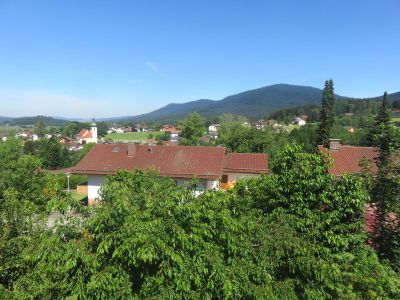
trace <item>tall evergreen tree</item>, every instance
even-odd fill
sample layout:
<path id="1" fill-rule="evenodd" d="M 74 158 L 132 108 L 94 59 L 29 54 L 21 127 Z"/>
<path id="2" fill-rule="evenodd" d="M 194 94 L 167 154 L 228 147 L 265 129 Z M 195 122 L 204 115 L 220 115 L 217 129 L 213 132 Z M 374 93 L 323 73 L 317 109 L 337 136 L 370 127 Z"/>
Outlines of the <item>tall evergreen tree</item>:
<path id="1" fill-rule="evenodd" d="M 400 227 L 394 214 L 400 212 L 400 174 L 399 167 L 396 162 L 400 145 L 400 132 L 391 123 L 391 119 L 388 100 L 386 91 L 383 96 L 383 101 L 376 117 L 374 125 L 371 131 L 371 135 L 372 145 L 378 149 L 379 153 L 377 160 L 378 172 L 374 188 L 372 194 L 372 198 L 377 206 L 378 226 L 376 227 L 375 238 L 381 257 L 389 260 L 396 271 L 400 272 Z"/>
<path id="2" fill-rule="evenodd" d="M 331 132 L 335 122 L 335 100 L 333 84 L 333 80 L 326 80 L 324 90 L 322 95 L 321 104 L 320 122 L 319 131 L 319 143 L 325 146 L 328 146 L 330 137 L 331 137 Z"/>

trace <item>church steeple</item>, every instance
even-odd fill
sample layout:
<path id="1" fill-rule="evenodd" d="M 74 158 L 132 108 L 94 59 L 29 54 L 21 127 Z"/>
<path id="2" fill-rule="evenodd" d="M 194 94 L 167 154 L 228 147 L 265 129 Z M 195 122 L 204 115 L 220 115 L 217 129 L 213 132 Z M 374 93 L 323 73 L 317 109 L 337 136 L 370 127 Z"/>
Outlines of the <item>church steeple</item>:
<path id="1" fill-rule="evenodd" d="M 97 143 L 97 123 L 96 125 L 95 120 L 93 117 L 92 121 L 93 121 L 91 125 L 91 131 L 94 144 L 95 143 Z"/>

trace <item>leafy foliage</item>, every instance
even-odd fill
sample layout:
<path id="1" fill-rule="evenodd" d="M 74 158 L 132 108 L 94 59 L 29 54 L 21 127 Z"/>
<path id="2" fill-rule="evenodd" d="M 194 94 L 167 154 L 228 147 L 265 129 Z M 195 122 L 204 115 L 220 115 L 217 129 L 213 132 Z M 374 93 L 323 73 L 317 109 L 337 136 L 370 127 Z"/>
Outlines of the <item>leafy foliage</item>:
<path id="1" fill-rule="evenodd" d="M 200 138 L 204 135 L 205 131 L 205 119 L 197 113 L 190 113 L 187 118 L 179 122 L 179 126 L 181 129 L 180 135 L 181 139 L 180 143 L 183 145 L 198 145 L 200 142 Z"/>
<path id="2" fill-rule="evenodd" d="M 239 182 L 235 189 L 228 192 L 208 191 L 198 197 L 193 196 L 192 184 L 178 188 L 173 180 L 158 177 L 156 173 L 139 171 L 132 173 L 120 171 L 114 176 L 108 177 L 102 191 L 102 203 L 82 219 L 71 219 L 68 224 L 56 226 L 49 235 L 42 235 L 38 243 L 26 248 L 25 256 L 21 263 L 26 268 L 2 292 L 19 299 L 30 298 L 50 299 L 57 298 L 88 299 L 167 298 L 213 299 L 217 298 L 316 299 L 358 298 L 363 299 L 400 298 L 400 278 L 388 267 L 380 263 L 374 251 L 365 244 L 367 238 L 364 231 L 364 206 L 368 198 L 361 179 L 348 175 L 338 180 L 326 173 L 325 161 L 318 155 L 305 153 L 301 147 L 292 144 L 277 154 L 272 169 L 274 174 Z"/>

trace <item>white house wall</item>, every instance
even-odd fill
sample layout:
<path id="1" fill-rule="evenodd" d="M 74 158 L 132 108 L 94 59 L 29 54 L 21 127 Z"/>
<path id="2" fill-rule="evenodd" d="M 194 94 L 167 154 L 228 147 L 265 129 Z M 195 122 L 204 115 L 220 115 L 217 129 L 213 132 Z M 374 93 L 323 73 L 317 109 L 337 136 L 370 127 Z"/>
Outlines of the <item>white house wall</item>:
<path id="1" fill-rule="evenodd" d="M 92 204 L 96 201 L 95 200 L 100 198 L 99 193 L 101 185 L 104 183 L 106 176 L 104 175 L 88 175 L 88 200 L 89 204 Z"/>
<path id="2" fill-rule="evenodd" d="M 249 173 L 227 173 L 228 177 L 228 182 L 235 181 L 243 178 L 254 177 L 259 176 L 259 174 Z"/>

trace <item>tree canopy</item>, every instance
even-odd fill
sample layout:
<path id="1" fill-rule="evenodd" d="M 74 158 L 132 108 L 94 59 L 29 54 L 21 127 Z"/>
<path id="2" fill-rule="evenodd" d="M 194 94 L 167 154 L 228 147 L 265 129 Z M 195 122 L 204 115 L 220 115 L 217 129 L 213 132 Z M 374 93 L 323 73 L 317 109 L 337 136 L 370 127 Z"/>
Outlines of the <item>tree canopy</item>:
<path id="1" fill-rule="evenodd" d="M 239 182 L 235 188 L 227 192 L 208 191 L 198 197 L 192 192 L 196 182 L 178 188 L 170 178 L 161 178 L 154 172 L 135 172 L 119 171 L 116 175 L 108 177 L 102 191 L 102 202 L 78 218 L 71 218 L 68 223 L 37 231 L 16 231 L 15 236 L 28 242 L 15 242 L 19 245 L 18 266 L 12 274 L 1 271 L 0 296 L 19 299 L 32 298 L 45 299 L 62 298 L 83 299 L 170 298 L 213 299 L 217 298 L 318 299 L 358 298 L 363 299 L 400 298 L 400 278 L 387 266 L 379 262 L 375 251 L 366 244 L 367 238 L 364 228 L 364 208 L 368 198 L 361 178 L 348 175 L 339 180 L 327 174 L 325 162 L 318 154 L 305 153 L 299 145 L 288 145 L 278 153 L 271 167 L 273 174 Z M 22 226 L 32 215 L 27 207 L 27 213 L 20 216 Z M 0 212 L 6 215 L 8 206 L 1 204 Z"/>

